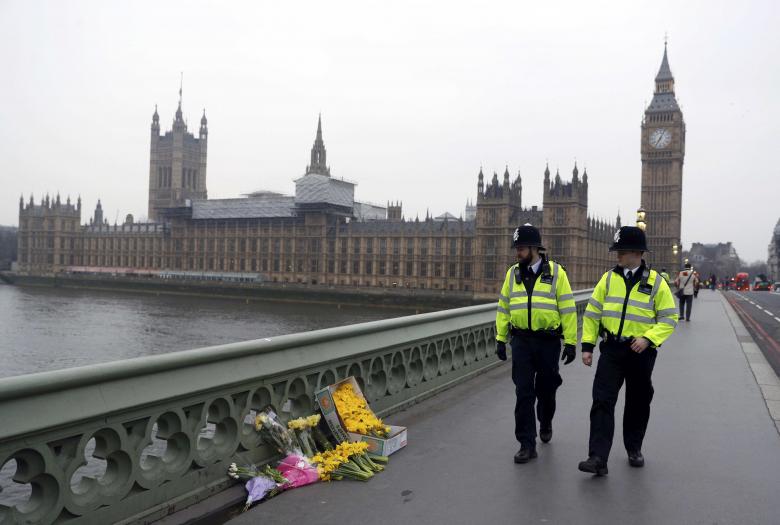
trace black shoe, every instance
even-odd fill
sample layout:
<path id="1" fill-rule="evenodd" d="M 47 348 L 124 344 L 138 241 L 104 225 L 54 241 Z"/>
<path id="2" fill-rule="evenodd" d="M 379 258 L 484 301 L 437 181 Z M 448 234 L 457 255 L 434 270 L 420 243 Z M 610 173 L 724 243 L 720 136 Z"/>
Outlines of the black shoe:
<path id="1" fill-rule="evenodd" d="M 639 468 L 644 466 L 645 462 L 644 458 L 641 451 L 628 451 L 628 458 L 629 464 L 633 467 Z"/>
<path id="2" fill-rule="evenodd" d="M 551 428 L 540 430 L 540 434 L 539 435 L 542 442 L 547 443 L 551 440 L 553 432 Z"/>
<path id="3" fill-rule="evenodd" d="M 537 457 L 537 453 L 535 448 L 531 448 L 521 447 L 521 449 L 515 454 L 514 458 L 514 462 L 519 464 L 526 463 L 530 460 Z"/>
<path id="4" fill-rule="evenodd" d="M 591 456 L 585 461 L 580 462 L 578 467 L 580 471 L 594 474 L 598 476 L 602 476 L 608 474 L 608 470 L 607 465 L 602 459 L 597 456 Z"/>

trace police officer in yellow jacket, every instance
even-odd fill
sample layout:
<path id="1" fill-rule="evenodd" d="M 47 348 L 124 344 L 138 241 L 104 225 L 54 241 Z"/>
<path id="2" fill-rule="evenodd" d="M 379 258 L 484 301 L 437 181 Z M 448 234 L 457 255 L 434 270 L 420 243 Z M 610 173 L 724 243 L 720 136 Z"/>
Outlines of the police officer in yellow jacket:
<path id="1" fill-rule="evenodd" d="M 552 421 L 556 406 L 556 390 L 563 383 L 559 373 L 558 359 L 561 355 L 561 337 L 565 342 L 562 360 L 568 365 L 575 357 L 577 330 L 576 307 L 565 269 L 558 263 L 548 260 L 544 255 L 539 230 L 528 223 L 515 229 L 513 240 L 518 262 L 508 269 L 498 301 L 496 324 L 497 330 L 497 356 L 506 361 L 506 343 L 510 341 L 512 353 L 512 378 L 516 388 L 515 423 L 515 436 L 522 446 L 514 457 L 515 463 L 525 463 L 536 456 L 536 422 L 534 418 L 534 404 L 540 425 L 540 437 L 543 442 L 549 442 L 552 436 Z"/>
<path id="2" fill-rule="evenodd" d="M 593 348 L 601 335 L 600 354 L 592 391 L 593 401 L 590 416 L 589 458 L 579 464 L 579 470 L 599 475 L 608 474 L 607 464 L 614 433 L 614 411 L 619 391 L 625 380 L 626 388 L 623 427 L 623 438 L 630 466 L 643 467 L 644 461 L 641 449 L 649 417 L 651 401 L 654 393 L 651 377 L 659 346 L 674 332 L 678 318 L 675 302 L 666 280 L 645 265 L 642 254 L 647 251 L 645 233 L 636 226 L 624 226 L 616 232 L 610 251 L 616 251 L 618 265 L 604 274 L 594 289 L 583 318 L 582 339 L 582 359 L 585 365 L 591 366 Z"/>

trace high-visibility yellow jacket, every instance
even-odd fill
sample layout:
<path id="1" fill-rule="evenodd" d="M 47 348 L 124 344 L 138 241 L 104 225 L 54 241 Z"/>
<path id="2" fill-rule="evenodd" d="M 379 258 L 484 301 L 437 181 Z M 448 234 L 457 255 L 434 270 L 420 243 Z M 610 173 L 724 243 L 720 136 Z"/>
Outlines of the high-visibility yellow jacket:
<path id="1" fill-rule="evenodd" d="M 627 290 L 621 267 L 617 267 L 606 272 L 595 287 L 584 314 L 582 333 L 583 350 L 587 349 L 586 345 L 595 345 L 598 336 L 607 332 L 618 338 L 625 337 L 644 337 L 658 348 L 673 332 L 678 320 L 678 314 L 672 293 L 666 281 L 654 270 L 649 270 L 642 264 L 640 271 L 644 272 L 642 279 L 634 284 L 631 290 Z"/>
<path id="2" fill-rule="evenodd" d="M 670 278 L 669 274 L 665 272 L 661 272 L 660 274 L 666 282 L 668 284 L 670 284 Z"/>
<path id="3" fill-rule="evenodd" d="M 565 343 L 576 345 L 577 329 L 576 307 L 565 269 L 556 262 L 542 260 L 542 269 L 535 282 L 531 295 L 529 296 L 519 274 L 519 264 L 515 264 L 508 269 L 499 298 L 496 319 L 497 341 L 507 342 L 510 325 L 520 329 L 541 330 L 555 330 L 561 327 Z M 543 266 L 549 263 L 549 271 Z"/>

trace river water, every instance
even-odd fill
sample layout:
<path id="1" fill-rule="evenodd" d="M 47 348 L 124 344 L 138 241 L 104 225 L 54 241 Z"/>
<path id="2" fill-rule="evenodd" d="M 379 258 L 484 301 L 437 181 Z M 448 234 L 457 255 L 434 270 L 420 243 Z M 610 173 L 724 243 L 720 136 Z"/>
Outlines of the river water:
<path id="1" fill-rule="evenodd" d="M 66 368 L 287 334 L 395 317 L 412 314 L 414 310 L 276 302 L 265 302 L 190 296 L 51 288 L 18 287 L 0 284 L 0 378 L 29 373 Z"/>

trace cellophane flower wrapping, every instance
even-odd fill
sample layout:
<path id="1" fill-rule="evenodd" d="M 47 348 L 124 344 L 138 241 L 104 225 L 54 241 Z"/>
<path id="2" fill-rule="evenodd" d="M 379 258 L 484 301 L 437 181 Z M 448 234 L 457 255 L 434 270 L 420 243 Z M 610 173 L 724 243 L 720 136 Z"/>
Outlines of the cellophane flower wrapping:
<path id="1" fill-rule="evenodd" d="M 244 509 L 248 509 L 251 504 L 261 500 L 274 491 L 278 491 L 278 487 L 275 481 L 264 475 L 260 475 L 252 478 L 246 483 L 245 487 L 248 494 Z"/>
<path id="2" fill-rule="evenodd" d="M 291 431 L 282 423 L 274 410 L 269 406 L 260 411 L 255 420 L 255 428 L 259 434 L 262 441 L 274 447 L 280 454 L 287 455 L 303 455 L 297 439 Z"/>
<path id="3" fill-rule="evenodd" d="M 279 464 L 277 468 L 288 481 L 283 488 L 296 488 L 317 482 L 319 478 L 318 472 L 316 467 L 310 463 L 308 459 L 301 455 L 287 455 Z"/>

